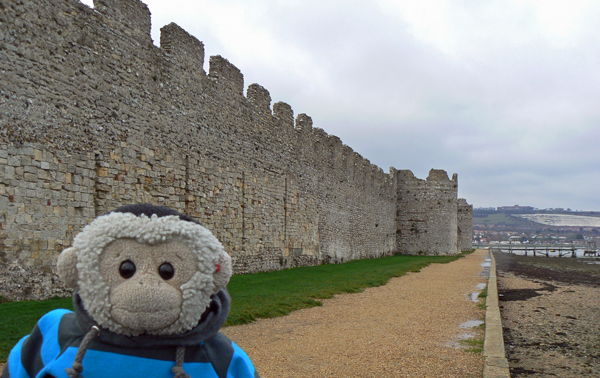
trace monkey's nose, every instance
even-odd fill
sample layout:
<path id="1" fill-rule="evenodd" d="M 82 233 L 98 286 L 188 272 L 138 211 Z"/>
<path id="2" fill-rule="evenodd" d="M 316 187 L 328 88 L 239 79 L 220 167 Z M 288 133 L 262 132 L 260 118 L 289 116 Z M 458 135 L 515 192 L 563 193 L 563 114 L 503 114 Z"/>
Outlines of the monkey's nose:
<path id="1" fill-rule="evenodd" d="M 161 282 L 161 280 L 151 274 L 139 274 L 137 277 L 137 283 L 141 286 L 159 286 Z"/>

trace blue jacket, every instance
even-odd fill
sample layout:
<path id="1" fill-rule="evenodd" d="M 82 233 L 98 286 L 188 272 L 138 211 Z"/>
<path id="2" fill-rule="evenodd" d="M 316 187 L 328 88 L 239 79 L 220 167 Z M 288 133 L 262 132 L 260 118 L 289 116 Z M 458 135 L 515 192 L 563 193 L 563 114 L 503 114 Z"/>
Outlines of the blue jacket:
<path id="1" fill-rule="evenodd" d="M 259 377 L 247 354 L 227 337 L 218 331 L 223 321 L 223 312 L 229 313 L 229 296 L 224 290 L 213 296 L 213 301 L 197 327 L 182 335 L 157 336 L 145 335 L 130 337 L 116 334 L 101 328 L 100 333 L 89 345 L 82 361 L 83 368 L 82 377 L 89 378 L 101 377 L 156 378 L 173 378 L 172 369 L 175 365 L 177 347 L 185 346 L 183 368 L 190 377 L 239 378 L 252 378 Z M 1 378 L 13 378 L 54 377 L 69 378 L 66 370 L 72 366 L 80 344 L 93 322 L 81 305 L 80 299 L 75 295 L 75 312 L 64 310 L 55 310 L 43 316 L 30 335 L 20 340 L 10 354 Z"/>

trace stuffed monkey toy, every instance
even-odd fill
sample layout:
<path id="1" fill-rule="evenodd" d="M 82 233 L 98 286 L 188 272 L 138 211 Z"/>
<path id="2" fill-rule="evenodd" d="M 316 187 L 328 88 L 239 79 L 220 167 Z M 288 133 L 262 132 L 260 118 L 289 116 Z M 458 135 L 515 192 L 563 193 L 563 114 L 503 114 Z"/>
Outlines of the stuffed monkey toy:
<path id="1" fill-rule="evenodd" d="M 75 237 L 72 247 L 64 250 L 58 258 L 58 273 L 68 286 L 74 289 L 73 300 L 75 311 L 55 310 L 43 316 L 30 335 L 23 338 L 11 351 L 1 378 L 43 377 L 84 378 L 105 377 L 151 378 L 216 377 L 222 378 L 259 377 L 246 353 L 219 331 L 229 314 L 230 300 L 226 287 L 232 274 L 231 259 L 212 233 L 195 220 L 166 207 L 142 204 L 121 207 L 94 220 Z"/>

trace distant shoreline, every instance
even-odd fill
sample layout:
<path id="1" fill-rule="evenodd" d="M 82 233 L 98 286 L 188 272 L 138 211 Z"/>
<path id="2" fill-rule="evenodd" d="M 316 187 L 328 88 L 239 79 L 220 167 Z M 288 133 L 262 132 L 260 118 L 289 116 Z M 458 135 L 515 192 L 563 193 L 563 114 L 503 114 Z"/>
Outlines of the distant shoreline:
<path id="1" fill-rule="evenodd" d="M 566 378 L 589 376 L 600 370 L 600 359 L 598 359 L 598 345 L 600 314 L 597 309 L 600 304 L 600 264 L 587 264 L 585 260 L 566 258 L 559 259 L 526 257 L 505 253 L 494 253 L 497 265 L 499 298 L 504 330 L 504 340 L 512 376 L 529 376 L 554 375 Z"/>

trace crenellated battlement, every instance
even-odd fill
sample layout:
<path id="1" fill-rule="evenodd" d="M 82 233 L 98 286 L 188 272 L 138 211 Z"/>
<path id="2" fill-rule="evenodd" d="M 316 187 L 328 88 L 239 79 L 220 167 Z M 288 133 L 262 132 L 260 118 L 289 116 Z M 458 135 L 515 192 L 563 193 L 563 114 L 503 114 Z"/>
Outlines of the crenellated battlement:
<path id="1" fill-rule="evenodd" d="M 438 169 L 431 169 L 426 180 L 429 182 L 433 181 L 444 182 L 454 181 L 458 180 L 456 174 L 452 176 L 454 177 L 450 180 L 446 171 Z"/>
<path id="2" fill-rule="evenodd" d="M 138 40 L 145 43 L 152 43 L 150 35 L 151 29 L 151 17 L 149 9 L 146 4 L 138 0 L 94 0 L 94 9 L 102 14 L 107 16 L 114 22 L 119 23 L 125 27 L 125 30 Z"/>
<path id="3" fill-rule="evenodd" d="M 247 91 L 247 97 L 250 102 L 256 107 L 258 112 L 271 115 L 271 97 L 269 91 L 263 87 L 255 83 L 248 86 Z M 293 112 L 292 115 L 293 118 Z"/>
<path id="4" fill-rule="evenodd" d="M 204 67 L 203 69 L 205 54 L 203 43 L 174 23 L 170 23 L 160 29 L 160 47 L 170 57 L 178 62 L 180 67 L 204 73 Z"/>
<path id="5" fill-rule="evenodd" d="M 303 113 L 302 113 L 297 116 L 296 121 L 296 129 L 300 130 L 301 132 L 305 134 L 312 133 L 313 123 L 312 118 L 307 115 Z"/>
<path id="6" fill-rule="evenodd" d="M 432 170 L 427 180 L 416 179 L 411 171 L 385 171 L 321 128 L 305 112 L 295 116 L 291 105 L 272 99 L 268 90 L 257 83 L 248 86 L 244 97 L 244 77 L 240 69 L 220 55 L 210 57 L 206 74 L 204 44 L 173 22 L 161 28 L 160 47 L 153 45 L 150 35 L 151 18 L 148 7 L 139 0 L 96 0 L 94 11 L 75 0 L 26 0 L 5 3 L 0 31 L 3 36 L 0 120 L 0 262 L 0 294 L 20 299 L 44 298 L 65 293 L 53 283 L 56 257 L 91 219 L 125 203 L 148 202 L 167 205 L 197 218 L 220 238 L 232 258 L 236 274 L 388 255 L 395 252 L 413 253 L 405 249 L 408 239 L 398 235 L 398 230 L 435 219 L 442 223 L 430 225 L 420 239 L 422 253 L 453 253 L 447 247 L 448 240 L 456 240 L 456 175 L 450 180 L 444 171 Z M 14 278 L 11 272 L 27 271 L 30 276 Z M 447 225 L 454 227 L 454 237 Z"/>
<path id="7" fill-rule="evenodd" d="M 287 126 L 293 127 L 294 123 L 293 114 L 294 114 L 292 108 L 289 104 L 282 102 L 278 102 L 273 105 L 273 116 L 281 121 L 285 125 L 289 125 Z"/>
<path id="8" fill-rule="evenodd" d="M 327 140 L 329 135 L 326 131 L 321 128 L 317 127 L 313 127 L 312 132 L 316 142 L 319 143 L 323 143 Z"/>
<path id="9" fill-rule="evenodd" d="M 340 138 L 334 135 L 328 135 L 328 143 L 332 152 L 332 157 L 333 161 L 332 165 L 335 169 L 340 170 L 344 170 L 342 163 L 342 154 L 343 144 Z"/>
<path id="10" fill-rule="evenodd" d="M 230 90 L 235 93 L 243 96 L 244 84 L 243 75 L 240 70 L 227 60 L 219 55 L 215 56 L 211 56 L 209 62 L 210 67 L 208 77 L 220 85 L 220 89 L 225 91 Z"/>

